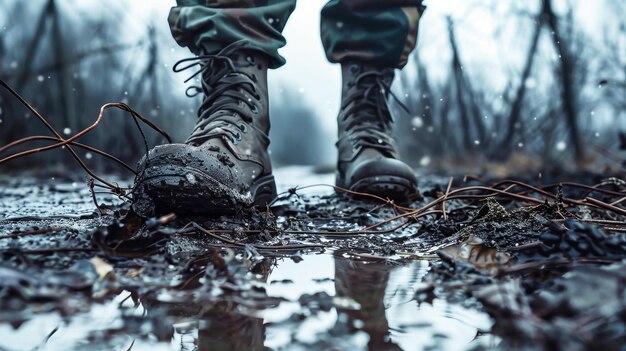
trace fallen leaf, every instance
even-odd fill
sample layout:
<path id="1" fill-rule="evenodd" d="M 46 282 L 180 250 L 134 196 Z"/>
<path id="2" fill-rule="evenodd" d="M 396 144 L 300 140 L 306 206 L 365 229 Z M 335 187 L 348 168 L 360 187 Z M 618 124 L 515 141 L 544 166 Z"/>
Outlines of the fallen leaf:
<path id="1" fill-rule="evenodd" d="M 93 257 L 90 261 L 98 275 L 98 280 L 102 280 L 113 271 L 113 266 L 99 257 L 95 256 L 97 257 Z"/>
<path id="2" fill-rule="evenodd" d="M 466 262 L 480 269 L 491 269 L 501 267 L 506 265 L 511 261 L 511 256 L 503 252 L 500 252 L 495 248 L 484 245 L 483 240 L 472 235 L 465 241 L 461 243 L 443 248 L 437 251 L 437 253 L 442 259 L 459 260 Z"/>

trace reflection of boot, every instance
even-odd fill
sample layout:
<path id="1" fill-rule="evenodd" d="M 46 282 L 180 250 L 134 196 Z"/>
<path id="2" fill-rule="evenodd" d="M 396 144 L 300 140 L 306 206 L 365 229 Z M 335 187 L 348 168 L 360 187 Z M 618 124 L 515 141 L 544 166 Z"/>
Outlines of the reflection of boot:
<path id="1" fill-rule="evenodd" d="M 349 332 L 354 332 L 359 329 L 367 333 L 370 338 L 368 345 L 369 350 L 401 350 L 389 338 L 389 328 L 385 313 L 384 298 L 391 268 L 383 263 L 362 262 L 335 257 L 335 285 L 337 297 L 348 297 L 360 304 L 361 308 L 357 310 L 344 310 L 338 307 L 338 314 L 347 314 L 347 327 Z"/>
<path id="2" fill-rule="evenodd" d="M 205 96 L 199 111 L 199 119 L 192 133 L 185 144 L 173 144 L 158 146 L 151 150 L 141 163 L 134 190 L 136 211 L 141 214 L 170 211 L 182 212 L 221 213 L 233 211 L 233 207 L 268 203 L 275 195 L 276 191 L 267 149 L 269 144 L 268 134 L 270 125 L 268 107 L 267 79 L 268 57 L 259 52 L 240 48 L 241 44 L 235 42 L 217 54 L 187 60 L 179 63 L 188 64 L 187 68 L 200 65 L 202 75 L 202 90 Z"/>
<path id="3" fill-rule="evenodd" d="M 355 191 L 374 194 L 395 199 L 403 199 L 416 190 L 416 176 L 410 167 L 398 159 L 398 153 L 392 130 L 392 117 L 386 101 L 390 94 L 390 87 L 395 74 L 392 68 L 381 69 L 371 66 L 353 63 L 342 65 L 343 84 L 341 109 L 338 117 L 339 139 L 337 144 L 339 156 L 338 165 L 337 185 Z"/>
<path id="4" fill-rule="evenodd" d="M 199 323 L 198 344 L 198 351 L 210 350 L 223 351 L 256 350 L 265 350 L 264 344 L 265 336 L 265 327 L 262 318 L 256 318 L 244 315 L 237 312 L 237 305 L 230 303 L 219 303 L 202 315 Z"/>

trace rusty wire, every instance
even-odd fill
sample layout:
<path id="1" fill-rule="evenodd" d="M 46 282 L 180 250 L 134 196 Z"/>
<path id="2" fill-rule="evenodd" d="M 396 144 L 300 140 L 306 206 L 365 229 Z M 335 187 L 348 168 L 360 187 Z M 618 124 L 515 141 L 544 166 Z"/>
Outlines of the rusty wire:
<path id="1" fill-rule="evenodd" d="M 99 125 L 103 118 L 105 111 L 112 108 L 116 108 L 128 112 L 135 122 L 147 148 L 147 141 L 139 123 L 140 121 L 162 135 L 167 141 L 171 143 L 171 139 L 167 133 L 153 123 L 148 119 L 142 116 L 127 105 L 122 103 L 108 103 L 102 106 L 96 120 L 93 124 L 70 137 L 66 139 L 52 126 L 50 122 L 21 96 L 4 81 L 0 79 L 0 85 L 8 91 L 24 106 L 40 120 L 44 125 L 55 137 L 43 136 L 33 136 L 20 139 L 13 142 L 0 148 L 1 153 L 13 147 L 30 141 L 39 140 L 57 141 L 57 143 L 42 147 L 27 150 L 10 155 L 0 159 L 0 164 L 22 157 L 59 148 L 64 147 L 85 171 L 88 174 L 96 180 L 104 185 L 115 193 L 124 193 L 122 189 L 99 176 L 85 164 L 72 147 L 75 146 L 85 148 L 114 161 L 135 174 L 137 173 L 132 168 L 115 157 L 105 152 L 93 147 L 76 142 L 76 140 L 93 130 Z"/>

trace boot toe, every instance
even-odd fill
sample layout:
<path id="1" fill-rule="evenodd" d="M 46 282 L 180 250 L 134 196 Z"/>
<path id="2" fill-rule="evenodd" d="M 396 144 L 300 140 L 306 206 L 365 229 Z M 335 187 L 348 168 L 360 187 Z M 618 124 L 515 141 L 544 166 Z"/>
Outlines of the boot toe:
<path id="1" fill-rule="evenodd" d="M 204 213 L 219 210 L 231 209 L 237 205 L 248 206 L 254 201 L 249 191 L 237 183 L 238 167 L 227 159 L 208 152 L 198 147 L 184 144 L 168 144 L 153 148 L 140 162 L 139 171 L 136 179 L 133 194 L 135 199 L 133 207 L 137 213 L 144 215 L 166 211 Z"/>
<path id="2" fill-rule="evenodd" d="M 416 191 L 417 181 L 415 174 L 411 168 L 403 162 L 396 159 L 386 158 L 375 158 L 359 163 L 348 175 L 350 190 L 377 195 L 377 196 L 386 197 L 396 200 L 403 200 Z"/>

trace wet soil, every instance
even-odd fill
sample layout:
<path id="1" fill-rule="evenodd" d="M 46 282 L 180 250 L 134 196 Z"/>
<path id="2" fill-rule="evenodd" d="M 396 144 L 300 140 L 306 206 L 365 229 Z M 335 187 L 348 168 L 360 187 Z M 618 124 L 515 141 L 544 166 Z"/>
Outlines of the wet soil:
<path id="1" fill-rule="evenodd" d="M 351 196 L 328 187 L 296 188 L 308 184 L 333 184 L 333 174 L 318 174 L 307 168 L 278 169 L 280 198 L 269 209 L 237 210 L 235 215 L 216 218 L 189 217 L 183 214 L 143 219 L 131 212 L 130 206 L 113 194 L 97 194 L 98 209 L 85 182 L 59 178 L 0 179 L 0 350 L 264 350 L 424 350 L 504 349 L 553 350 L 622 349 L 626 342 L 626 266 L 626 216 L 618 211 L 574 202 L 589 197 L 612 204 L 626 195 L 625 183 L 600 175 L 559 175 L 557 179 L 601 185 L 602 192 L 572 186 L 545 188 L 551 197 L 520 186 L 509 191 L 538 200 L 533 202 L 505 195 L 486 197 L 489 192 L 475 190 L 431 208 L 432 215 L 407 214 L 407 206 L 417 209 L 461 187 L 493 184 L 489 180 L 455 181 L 447 192 L 449 177 L 421 176 L 420 193 L 410 204 L 393 204 L 375 199 Z"/>

